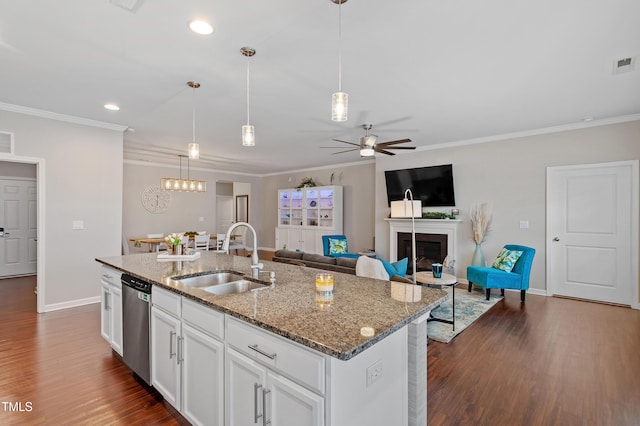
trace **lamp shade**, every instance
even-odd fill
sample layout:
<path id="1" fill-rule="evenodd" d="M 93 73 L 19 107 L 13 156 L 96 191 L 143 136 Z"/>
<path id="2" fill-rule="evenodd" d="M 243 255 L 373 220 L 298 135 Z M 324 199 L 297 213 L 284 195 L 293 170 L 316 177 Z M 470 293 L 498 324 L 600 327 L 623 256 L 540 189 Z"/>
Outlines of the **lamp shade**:
<path id="1" fill-rule="evenodd" d="M 335 92 L 332 96 L 332 121 L 339 121 L 337 122 L 347 121 L 348 113 L 348 94 L 344 92 Z"/>
<path id="2" fill-rule="evenodd" d="M 413 201 L 406 199 L 405 200 L 395 201 L 391 201 L 391 218 L 399 218 L 422 217 L 422 208 L 420 200 Z M 412 202 L 413 204 L 413 217 L 412 214 Z"/>

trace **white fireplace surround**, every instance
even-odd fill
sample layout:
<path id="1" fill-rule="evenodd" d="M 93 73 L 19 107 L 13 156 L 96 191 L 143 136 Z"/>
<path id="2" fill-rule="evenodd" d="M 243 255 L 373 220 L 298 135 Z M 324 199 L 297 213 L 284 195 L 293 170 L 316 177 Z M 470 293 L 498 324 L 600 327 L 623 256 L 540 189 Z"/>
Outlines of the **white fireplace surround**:
<path id="1" fill-rule="evenodd" d="M 447 255 L 450 260 L 455 260 L 454 269 L 457 265 L 457 229 L 462 220 L 442 219 L 415 219 L 415 230 L 416 234 L 436 234 L 447 235 Z M 409 218 L 388 218 L 384 220 L 389 221 L 390 229 L 390 234 L 389 238 L 390 244 L 389 251 L 390 261 L 393 262 L 397 261 L 397 236 L 399 232 L 408 233 L 412 233 L 412 220 Z"/>

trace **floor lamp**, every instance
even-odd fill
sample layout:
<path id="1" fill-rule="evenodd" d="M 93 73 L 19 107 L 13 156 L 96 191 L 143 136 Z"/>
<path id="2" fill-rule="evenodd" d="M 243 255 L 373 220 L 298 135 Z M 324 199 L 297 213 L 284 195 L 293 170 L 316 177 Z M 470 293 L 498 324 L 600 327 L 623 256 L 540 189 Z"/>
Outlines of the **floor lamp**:
<path id="1" fill-rule="evenodd" d="M 391 218 L 404 218 L 411 217 L 412 223 L 412 261 L 413 283 L 417 285 L 416 272 L 416 260 L 417 256 L 416 249 L 415 222 L 415 217 L 422 217 L 422 208 L 420 200 L 414 201 L 411 189 L 406 189 L 404 193 L 404 199 L 399 201 L 391 201 Z M 410 195 L 410 204 L 408 199 L 406 195 Z"/>

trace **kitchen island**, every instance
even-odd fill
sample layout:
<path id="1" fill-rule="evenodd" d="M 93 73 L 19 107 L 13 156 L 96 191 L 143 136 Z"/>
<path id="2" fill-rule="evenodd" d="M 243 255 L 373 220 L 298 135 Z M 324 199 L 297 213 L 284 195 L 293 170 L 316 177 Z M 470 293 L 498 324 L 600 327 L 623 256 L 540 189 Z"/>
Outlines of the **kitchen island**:
<path id="1" fill-rule="evenodd" d="M 414 285 L 393 283 L 336 273 L 333 295 L 329 299 L 315 297 L 315 269 L 266 261 L 260 278 L 268 280 L 270 271 L 275 272 L 275 285 L 269 288 L 243 293 L 220 296 L 195 287 L 184 285 L 173 279 L 177 276 L 204 274 L 214 271 L 236 271 L 251 277 L 251 262 L 249 258 L 204 252 L 200 259 L 190 262 L 158 262 L 154 253 L 95 259 L 100 263 L 151 283 L 160 295 L 168 293 L 188 304 L 196 303 L 219 315 L 222 329 L 217 336 L 224 348 L 225 424 L 242 424 L 231 417 L 236 410 L 229 401 L 229 395 L 234 393 L 234 360 L 249 360 L 264 368 L 273 380 L 256 383 L 253 392 L 246 395 L 255 416 L 267 424 L 268 416 L 274 425 L 283 423 L 277 403 L 286 399 L 273 391 L 277 386 L 279 375 L 294 381 L 287 389 L 290 397 L 296 384 L 307 398 L 314 401 L 313 420 L 308 423 L 336 426 L 351 424 L 385 425 L 390 424 L 426 424 L 426 319 L 431 309 L 441 303 L 447 296 L 441 289 L 420 288 L 422 294 L 419 302 L 405 302 L 403 297 L 415 289 Z M 261 342 L 259 352 L 257 344 L 248 351 L 243 339 L 252 337 Z M 266 349 L 271 342 L 283 351 L 277 358 Z M 286 352 L 290 349 L 299 353 L 287 359 Z M 263 389 L 262 402 L 258 401 L 259 388 Z M 294 418 L 290 424 L 298 424 Z M 298 380 L 297 373 L 304 377 Z"/>

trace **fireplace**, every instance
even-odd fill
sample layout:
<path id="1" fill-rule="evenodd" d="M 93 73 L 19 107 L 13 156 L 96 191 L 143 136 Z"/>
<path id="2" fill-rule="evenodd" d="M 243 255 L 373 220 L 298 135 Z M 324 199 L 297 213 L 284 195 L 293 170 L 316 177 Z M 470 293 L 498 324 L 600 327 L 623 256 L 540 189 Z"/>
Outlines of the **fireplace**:
<path id="1" fill-rule="evenodd" d="M 448 251 L 448 235 L 444 234 L 434 234 L 416 233 L 416 267 L 417 271 L 430 270 L 433 263 L 442 263 L 447 255 Z M 412 234 L 404 232 L 397 232 L 397 258 L 401 259 L 405 257 L 412 260 Z M 413 262 L 409 262 L 407 269 L 407 274 L 413 274 Z"/>
<path id="2" fill-rule="evenodd" d="M 418 258 L 416 264 L 418 270 L 431 270 L 431 263 L 441 262 L 448 256 L 450 272 L 455 276 L 455 261 L 457 257 L 457 229 L 463 220 L 457 219 L 444 220 L 438 219 L 416 219 L 415 224 Z M 411 219 L 403 218 L 388 218 L 384 219 L 389 223 L 389 260 L 393 262 L 405 257 L 409 257 L 409 270 L 412 270 L 411 252 L 411 234 L 413 226 Z M 407 241 L 401 246 L 399 241 L 401 237 Z M 435 248 L 436 244 L 440 248 Z"/>

